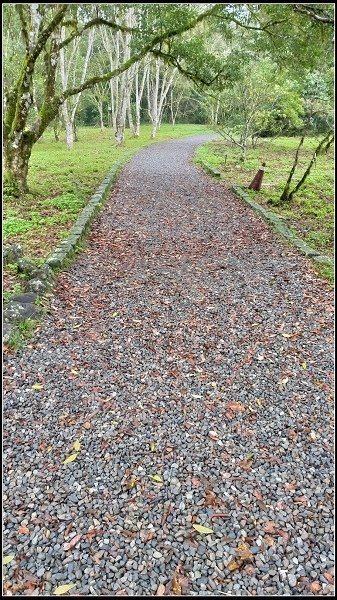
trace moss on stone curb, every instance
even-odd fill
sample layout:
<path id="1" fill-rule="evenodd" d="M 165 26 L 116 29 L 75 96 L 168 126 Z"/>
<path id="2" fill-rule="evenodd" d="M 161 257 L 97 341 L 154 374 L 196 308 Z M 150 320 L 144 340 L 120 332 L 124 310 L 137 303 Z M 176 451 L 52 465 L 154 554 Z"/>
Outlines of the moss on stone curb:
<path id="1" fill-rule="evenodd" d="M 78 245 L 88 228 L 92 220 L 103 204 L 124 162 L 121 161 L 116 163 L 97 189 L 94 193 L 78 218 L 70 230 L 66 239 L 62 241 L 47 259 L 46 262 L 51 268 L 56 269 L 61 268 L 69 259 L 75 251 Z"/>
<path id="2" fill-rule="evenodd" d="M 333 270 L 334 264 L 333 260 L 326 256 L 320 255 L 318 251 L 312 248 L 301 239 L 296 236 L 294 232 L 289 229 L 275 213 L 266 209 L 253 200 L 245 193 L 243 189 L 238 186 L 233 186 L 231 189 L 236 195 L 247 203 L 251 207 L 267 222 L 272 225 L 279 234 L 285 238 L 303 254 L 311 259 L 318 264 L 326 266 Z"/>
<path id="3" fill-rule="evenodd" d="M 198 162 L 202 167 L 203 168 L 214 177 L 220 178 L 221 176 L 221 175 L 220 171 L 219 171 L 207 163 L 206 161 L 199 159 Z"/>

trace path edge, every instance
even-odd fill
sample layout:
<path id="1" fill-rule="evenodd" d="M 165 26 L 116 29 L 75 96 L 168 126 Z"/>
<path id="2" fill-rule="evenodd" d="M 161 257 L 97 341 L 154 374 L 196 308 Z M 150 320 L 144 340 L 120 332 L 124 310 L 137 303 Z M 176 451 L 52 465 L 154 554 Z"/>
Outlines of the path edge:
<path id="1" fill-rule="evenodd" d="M 276 232 L 284 238 L 294 246 L 303 254 L 307 257 L 312 259 L 316 263 L 322 266 L 326 265 L 333 269 L 334 269 L 334 262 L 330 257 L 321 254 L 316 250 L 311 247 L 294 233 L 291 229 L 284 224 L 279 216 L 265 208 L 249 197 L 241 187 L 236 185 L 230 188 L 233 193 L 247 204 L 260 216 L 277 231 Z"/>
<path id="2" fill-rule="evenodd" d="M 75 222 L 69 231 L 67 237 L 56 247 L 45 261 L 47 265 L 53 269 L 60 269 L 65 263 L 74 253 L 79 243 L 83 238 L 91 223 L 97 214 L 103 206 L 112 187 L 115 182 L 120 171 L 129 158 L 128 156 L 127 160 L 119 161 L 113 165 L 112 169 L 108 173 L 91 197 Z"/>

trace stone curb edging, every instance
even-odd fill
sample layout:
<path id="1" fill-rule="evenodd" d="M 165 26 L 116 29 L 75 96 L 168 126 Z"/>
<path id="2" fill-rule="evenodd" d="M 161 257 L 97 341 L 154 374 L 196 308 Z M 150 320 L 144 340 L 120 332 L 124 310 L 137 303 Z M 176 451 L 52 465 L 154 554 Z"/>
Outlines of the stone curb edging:
<path id="1" fill-rule="evenodd" d="M 214 177 L 220 178 L 221 176 L 221 172 L 214 168 L 206 162 L 200 159 L 198 161 L 199 163 L 202 167 L 203 168 Z"/>
<path id="2" fill-rule="evenodd" d="M 276 231 L 298 249 L 301 253 L 310 258 L 315 262 L 321 265 L 326 265 L 332 268 L 334 267 L 334 261 L 329 257 L 321 254 L 316 250 L 307 245 L 304 241 L 296 236 L 294 232 L 287 227 L 276 214 L 268 210 L 253 200 L 245 193 L 243 189 L 238 186 L 232 186 L 230 190 L 243 200 L 261 216 L 267 223 L 271 224 Z"/>
<path id="3" fill-rule="evenodd" d="M 82 211 L 80 215 L 70 230 L 66 239 L 62 241 L 47 259 L 41 268 L 36 270 L 41 273 L 45 268 L 52 275 L 54 269 L 62 267 L 64 263 L 73 253 L 77 244 L 82 238 L 92 220 L 97 213 L 109 193 L 113 183 L 123 165 L 130 157 L 126 155 L 125 159 L 117 162 L 98 187 Z M 6 315 L 3 330 L 3 344 L 8 343 L 12 335 L 18 331 L 18 326 L 20 322 L 27 318 L 40 318 L 42 312 L 36 304 L 36 300 L 47 291 L 51 291 L 53 284 L 49 277 L 43 277 L 49 281 L 32 280 L 27 283 L 25 293 L 13 297 L 10 302 L 3 307 L 3 316 Z M 30 289 L 29 284 L 41 284 L 41 289 Z M 19 258 L 23 258 L 21 246 L 19 256 L 12 261 L 17 263 Z"/>
<path id="4" fill-rule="evenodd" d="M 105 200 L 120 169 L 123 165 L 125 161 L 118 161 L 114 166 L 91 197 L 89 201 L 84 208 L 82 212 L 70 230 L 66 239 L 62 241 L 47 259 L 45 263 L 53 269 L 60 268 L 73 252 L 77 244 L 82 238 L 92 220 Z"/>

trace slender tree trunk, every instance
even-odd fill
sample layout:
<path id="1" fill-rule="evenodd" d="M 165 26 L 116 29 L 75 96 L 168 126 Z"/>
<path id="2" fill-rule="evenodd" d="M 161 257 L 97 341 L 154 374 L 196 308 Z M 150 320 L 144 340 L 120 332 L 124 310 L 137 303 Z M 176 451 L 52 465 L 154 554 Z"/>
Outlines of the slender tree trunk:
<path id="1" fill-rule="evenodd" d="M 74 121 L 73 124 L 74 140 L 76 142 L 78 142 L 79 141 L 77 125 L 76 126 L 76 121 Z"/>
<path id="2" fill-rule="evenodd" d="M 284 189 L 281 195 L 280 199 L 281 203 L 289 200 L 289 194 L 290 186 L 298 161 L 299 153 L 300 149 L 303 144 L 304 140 L 304 136 L 302 136 L 296 152 L 294 162 L 289 175 Z"/>
<path id="3" fill-rule="evenodd" d="M 137 63 L 135 74 L 135 137 L 139 137 L 140 133 L 140 115 L 141 103 L 144 91 L 145 84 L 147 77 L 148 69 L 148 65 L 144 65 L 142 77 L 140 87 L 139 84 L 139 66 Z"/>
<path id="4" fill-rule="evenodd" d="M 315 150 L 311 160 L 309 164 L 302 177 L 295 187 L 289 194 L 287 200 L 290 202 L 294 196 L 302 186 L 309 175 L 314 164 L 315 164 L 317 156 L 322 153 L 327 151 L 334 139 L 333 131 L 329 131 L 325 137 L 321 141 Z M 327 146 L 324 148 L 324 144 Z"/>
<path id="5" fill-rule="evenodd" d="M 104 125 L 103 116 L 103 103 L 101 100 L 98 104 L 98 108 L 100 120 L 100 127 L 101 131 L 103 131 L 105 127 Z"/>

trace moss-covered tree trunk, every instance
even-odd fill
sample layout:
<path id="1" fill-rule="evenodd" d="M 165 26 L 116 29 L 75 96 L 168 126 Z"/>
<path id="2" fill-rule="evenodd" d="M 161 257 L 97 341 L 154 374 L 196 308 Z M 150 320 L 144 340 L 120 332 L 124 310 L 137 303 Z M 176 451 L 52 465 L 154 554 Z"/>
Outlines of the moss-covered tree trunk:
<path id="1" fill-rule="evenodd" d="M 17 134 L 14 140 L 7 140 L 4 151 L 4 157 L 5 175 L 4 180 L 5 186 L 10 194 L 17 196 L 28 191 L 27 178 L 29 161 L 34 141 L 29 133 L 25 132 L 21 135 Z"/>

